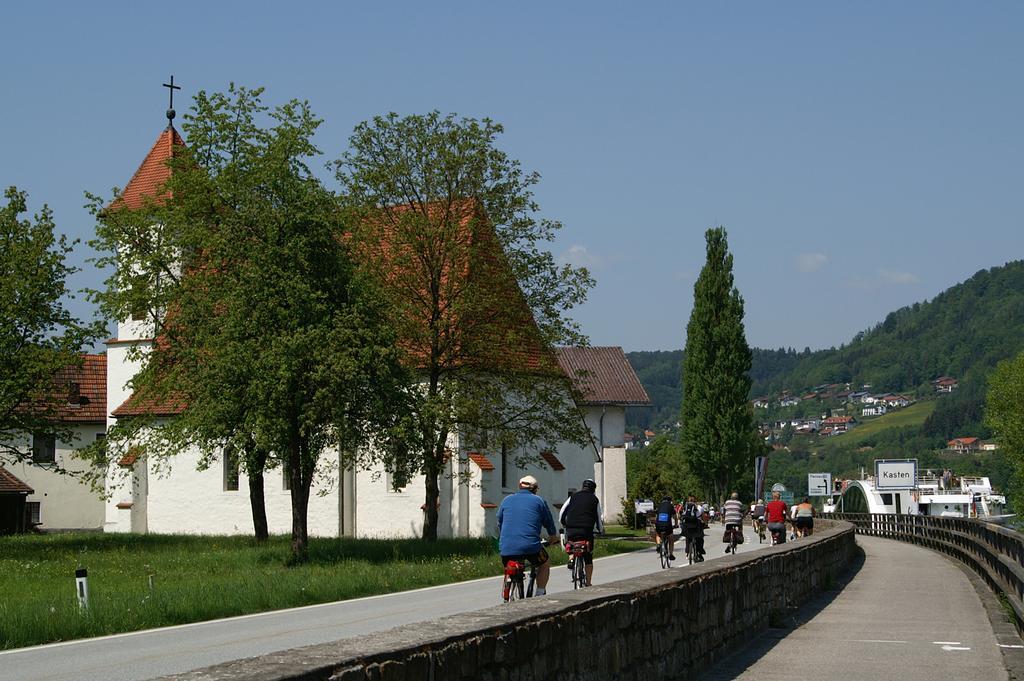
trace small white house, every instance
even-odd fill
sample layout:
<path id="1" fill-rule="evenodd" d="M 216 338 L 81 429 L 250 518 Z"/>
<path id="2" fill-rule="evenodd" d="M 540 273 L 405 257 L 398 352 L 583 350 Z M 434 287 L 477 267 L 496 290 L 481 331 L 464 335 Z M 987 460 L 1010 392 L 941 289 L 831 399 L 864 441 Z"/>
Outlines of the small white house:
<path id="1" fill-rule="evenodd" d="M 48 433 L 25 433 L 22 438 L 12 444 L 31 454 L 28 461 L 7 464 L 8 471 L 33 490 L 25 497 L 26 527 L 44 531 L 61 530 L 98 530 L 103 527 L 104 503 L 100 495 L 72 474 L 87 472 L 88 465 L 74 455 L 75 450 L 103 439 L 106 431 L 106 355 L 84 355 L 82 367 L 68 367 L 58 374 L 56 382 L 66 394 L 57 396 L 62 402 L 56 413 L 62 425 L 71 427 L 73 442 L 62 441 Z M 57 472 L 58 467 L 69 471 L 72 475 Z"/>

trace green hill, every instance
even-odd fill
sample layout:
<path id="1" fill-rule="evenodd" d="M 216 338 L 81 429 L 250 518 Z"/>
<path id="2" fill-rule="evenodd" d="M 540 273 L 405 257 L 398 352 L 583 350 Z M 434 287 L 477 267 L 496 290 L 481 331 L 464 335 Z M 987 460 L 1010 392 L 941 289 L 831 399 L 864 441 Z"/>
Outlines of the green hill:
<path id="1" fill-rule="evenodd" d="M 930 300 L 895 310 L 873 328 L 860 333 L 844 346 L 817 351 L 786 349 L 771 350 L 753 349 L 752 397 L 777 394 L 786 389 L 797 395 L 815 386 L 831 383 L 849 383 L 853 386 L 870 385 L 872 390 L 910 393 L 922 397 L 932 394 L 930 380 L 945 375 L 960 379 L 961 387 L 955 398 L 956 405 L 937 409 L 932 425 L 933 435 L 954 432 L 965 424 L 979 424 L 986 375 L 998 361 L 1012 357 L 1024 349 L 1024 261 L 1014 261 L 1002 266 L 980 271 L 966 281 L 952 287 Z M 659 430 L 672 426 L 677 420 L 681 396 L 680 377 L 683 351 L 627 352 L 627 356 L 652 400 L 652 409 L 630 411 L 626 421 L 631 428 L 650 427 Z"/>

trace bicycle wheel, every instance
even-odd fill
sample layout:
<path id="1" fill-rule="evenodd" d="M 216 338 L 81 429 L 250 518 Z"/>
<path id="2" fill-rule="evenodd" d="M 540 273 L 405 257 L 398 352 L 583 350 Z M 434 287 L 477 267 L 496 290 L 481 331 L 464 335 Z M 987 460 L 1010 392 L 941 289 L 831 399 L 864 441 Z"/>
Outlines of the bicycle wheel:
<path id="1" fill-rule="evenodd" d="M 578 555 L 574 557 L 573 573 L 572 577 L 574 589 L 582 588 L 587 585 L 586 580 L 585 564 L 583 556 Z"/>

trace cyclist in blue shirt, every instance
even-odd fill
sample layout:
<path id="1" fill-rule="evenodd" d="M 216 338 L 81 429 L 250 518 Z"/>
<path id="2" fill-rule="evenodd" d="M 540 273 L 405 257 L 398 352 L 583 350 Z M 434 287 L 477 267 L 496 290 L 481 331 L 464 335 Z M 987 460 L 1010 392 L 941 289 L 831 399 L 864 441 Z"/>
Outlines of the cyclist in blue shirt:
<path id="1" fill-rule="evenodd" d="M 537 585 L 536 596 L 545 595 L 550 572 L 547 554 L 540 539 L 541 529 L 547 530 L 549 544 L 558 540 L 555 524 L 550 509 L 544 499 L 536 494 L 539 487 L 538 481 L 531 475 L 527 475 L 519 480 L 519 491 L 503 500 L 497 512 L 497 519 L 499 538 L 499 550 L 503 566 L 513 559 L 524 558 L 537 568 Z"/>

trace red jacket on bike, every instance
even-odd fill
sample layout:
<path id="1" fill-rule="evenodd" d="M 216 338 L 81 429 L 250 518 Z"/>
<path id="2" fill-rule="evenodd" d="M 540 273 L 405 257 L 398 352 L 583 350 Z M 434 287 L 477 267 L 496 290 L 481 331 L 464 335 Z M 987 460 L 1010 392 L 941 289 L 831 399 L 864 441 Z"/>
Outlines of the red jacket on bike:
<path id="1" fill-rule="evenodd" d="M 778 500 L 773 500 L 766 505 L 767 523 L 781 523 L 785 522 L 787 508 L 785 502 Z"/>

